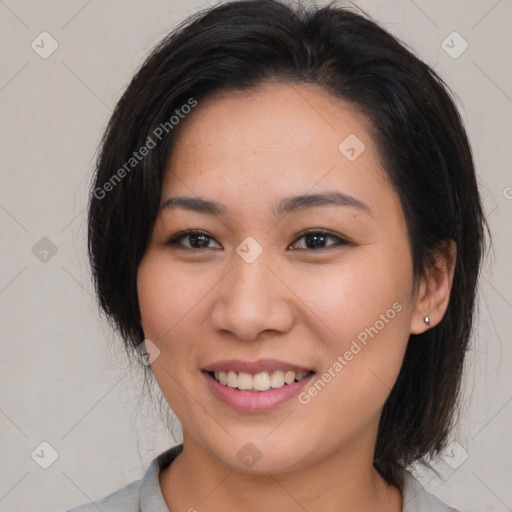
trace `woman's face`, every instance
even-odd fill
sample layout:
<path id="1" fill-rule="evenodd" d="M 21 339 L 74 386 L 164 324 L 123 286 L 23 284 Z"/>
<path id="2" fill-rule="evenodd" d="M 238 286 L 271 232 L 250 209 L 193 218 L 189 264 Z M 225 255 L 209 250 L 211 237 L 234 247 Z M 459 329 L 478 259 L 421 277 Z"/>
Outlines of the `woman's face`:
<path id="1" fill-rule="evenodd" d="M 406 224 L 399 200 L 383 171 L 365 119 L 345 103 L 310 85 L 264 84 L 254 93 L 235 92 L 202 101 L 181 124 L 164 181 L 161 204 L 152 237 L 138 271 L 138 292 L 144 334 L 161 351 L 151 365 L 160 390 L 181 422 L 188 442 L 226 464 L 249 472 L 279 471 L 309 466 L 336 453 L 372 460 L 380 413 L 400 370 L 415 310 L 412 264 Z M 201 233 L 183 236 L 169 243 L 174 234 L 195 229 Z M 167 200 L 188 197 L 189 202 Z"/>

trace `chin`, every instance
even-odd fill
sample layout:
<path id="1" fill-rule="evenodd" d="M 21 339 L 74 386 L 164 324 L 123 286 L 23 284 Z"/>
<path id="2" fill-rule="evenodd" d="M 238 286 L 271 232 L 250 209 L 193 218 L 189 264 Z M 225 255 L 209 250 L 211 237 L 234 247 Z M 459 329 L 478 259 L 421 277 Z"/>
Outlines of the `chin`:
<path id="1" fill-rule="evenodd" d="M 254 475 L 258 474 L 281 473 L 296 469 L 307 456 L 308 447 L 304 442 L 307 433 L 300 434 L 299 439 L 295 439 L 291 436 L 281 436 L 275 435 L 275 439 L 266 438 L 273 429 L 265 429 L 265 433 L 252 436 L 245 436 L 236 435 L 234 439 L 228 440 L 223 446 L 215 445 L 210 445 L 209 449 L 218 460 L 237 471 Z"/>

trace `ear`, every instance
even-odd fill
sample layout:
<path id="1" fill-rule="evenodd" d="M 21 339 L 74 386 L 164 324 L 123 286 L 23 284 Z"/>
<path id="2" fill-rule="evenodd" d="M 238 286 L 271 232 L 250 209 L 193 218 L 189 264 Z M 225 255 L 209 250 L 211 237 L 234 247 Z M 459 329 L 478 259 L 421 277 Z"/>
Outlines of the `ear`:
<path id="1" fill-rule="evenodd" d="M 450 240 L 443 243 L 435 252 L 433 256 L 434 260 L 433 264 L 427 270 L 426 277 L 422 278 L 419 284 L 414 310 L 411 319 L 411 334 L 419 334 L 436 325 L 442 320 L 448 306 L 452 286 L 455 267 L 456 255 L 456 245 L 454 241 Z M 425 322 L 425 317 L 429 316 L 430 322 L 429 326 Z"/>

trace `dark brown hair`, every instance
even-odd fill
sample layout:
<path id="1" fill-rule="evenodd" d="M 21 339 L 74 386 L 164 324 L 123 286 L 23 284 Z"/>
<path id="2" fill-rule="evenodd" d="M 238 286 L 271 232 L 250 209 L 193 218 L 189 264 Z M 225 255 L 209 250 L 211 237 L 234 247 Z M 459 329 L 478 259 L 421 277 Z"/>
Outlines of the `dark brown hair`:
<path id="1" fill-rule="evenodd" d="M 485 223 L 469 143 L 459 114 L 442 80 L 399 41 L 367 17 L 349 9 L 332 6 L 292 8 L 276 0 L 233 1 L 195 14 L 170 33 L 154 50 L 131 81 L 115 109 L 102 141 L 90 200 L 88 244 L 95 286 L 101 307 L 122 336 L 130 353 L 143 341 L 136 285 L 137 270 L 148 243 L 159 205 L 163 176 L 177 127 L 170 121 L 187 103 L 198 102 L 217 91 L 254 89 L 265 81 L 317 84 L 333 96 L 351 102 L 371 123 L 383 166 L 400 199 L 407 220 L 415 277 L 424 275 L 436 250 L 447 240 L 454 240 L 458 248 L 450 303 L 442 322 L 422 334 L 410 336 L 402 368 L 385 406 L 380 421 L 373 465 L 388 482 L 403 487 L 402 468 L 417 460 L 425 463 L 426 456 L 438 454 L 446 442 L 458 400 L 464 358 L 471 333 L 480 263 L 484 248 Z M 150 145 L 150 138 L 156 145 L 141 158 L 139 149 Z"/>

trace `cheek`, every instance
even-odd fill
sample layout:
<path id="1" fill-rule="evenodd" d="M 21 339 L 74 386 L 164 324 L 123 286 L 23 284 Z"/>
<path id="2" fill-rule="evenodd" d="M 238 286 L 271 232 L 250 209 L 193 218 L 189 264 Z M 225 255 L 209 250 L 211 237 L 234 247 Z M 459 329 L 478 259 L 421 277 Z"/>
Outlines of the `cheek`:
<path id="1" fill-rule="evenodd" d="M 327 369 L 338 362 L 334 371 L 337 376 L 322 400 L 339 405 L 343 413 L 359 415 L 361 404 L 366 404 L 369 417 L 377 412 L 383 404 L 395 382 L 401 367 L 410 332 L 412 272 L 412 265 L 408 258 L 408 252 L 404 250 L 404 257 L 400 259 L 394 254 L 387 255 L 381 248 L 378 257 L 362 257 L 352 263 L 347 271 L 338 272 L 329 284 L 324 295 L 318 295 L 321 307 L 325 308 L 325 317 L 335 332 L 325 344 L 330 355 Z M 340 397 L 347 389 L 351 389 L 351 394 L 340 401 Z"/>
<path id="2" fill-rule="evenodd" d="M 189 409 L 190 405 L 187 401 L 187 393 L 183 393 L 183 384 L 187 379 L 187 372 L 198 366 L 194 358 L 194 351 L 190 349 L 194 326 L 198 325 L 197 315 L 200 314 L 201 298 L 206 293 L 208 288 L 203 279 L 193 279 L 191 275 L 179 271 L 179 266 L 171 265 L 165 255 L 151 249 L 146 255 L 139 266 L 137 277 L 137 287 L 142 326 L 145 336 L 155 343 L 160 351 L 158 357 L 151 363 L 151 368 L 159 387 L 175 414 L 182 418 L 192 414 L 199 426 L 203 420 L 200 415 L 195 416 Z M 181 340 L 188 340 L 187 343 L 180 343 Z"/>
<path id="3" fill-rule="evenodd" d="M 408 260 L 400 261 L 395 257 L 387 258 L 380 248 L 373 251 L 355 253 L 339 264 L 320 267 L 309 272 L 301 272 L 294 280 L 294 290 L 311 311 L 310 316 L 316 318 L 325 333 L 325 342 L 333 350 L 338 351 L 367 328 L 377 323 L 377 327 L 382 327 L 382 322 L 391 318 L 391 322 L 385 322 L 386 330 L 391 331 L 390 327 L 393 323 L 395 329 L 402 330 L 408 325 L 406 319 L 410 301 L 410 292 L 412 284 Z M 394 303 L 399 303 L 401 307 L 397 306 L 393 309 Z M 396 309 L 401 309 L 400 315 L 396 314 Z"/>
<path id="4" fill-rule="evenodd" d="M 341 414 L 361 416 L 361 405 L 365 406 L 366 421 L 380 410 L 396 380 L 401 367 L 410 332 L 412 268 L 406 249 L 401 260 L 393 252 L 388 255 L 380 248 L 374 252 L 368 250 L 342 265 L 322 271 L 323 275 L 311 274 L 303 282 L 297 294 L 302 294 L 309 307 L 327 326 L 321 329 L 326 334 L 319 339 L 324 351 L 322 374 L 329 383 L 316 403 L 322 411 L 336 410 Z M 312 396 L 316 396 L 317 390 L 311 389 Z M 321 382 L 317 389 L 323 389 Z M 347 395 L 347 388 L 352 391 Z"/>
<path id="5" fill-rule="evenodd" d="M 177 265 L 170 265 L 163 254 L 155 252 L 147 254 L 139 266 L 137 279 L 138 298 L 142 325 L 147 338 L 153 336 L 157 341 L 162 342 L 173 333 L 179 324 L 185 321 L 187 316 L 191 314 L 208 288 L 204 279 L 193 279 L 189 273 L 181 272 Z"/>

